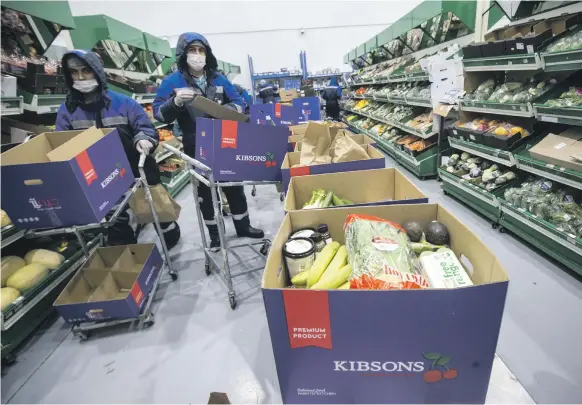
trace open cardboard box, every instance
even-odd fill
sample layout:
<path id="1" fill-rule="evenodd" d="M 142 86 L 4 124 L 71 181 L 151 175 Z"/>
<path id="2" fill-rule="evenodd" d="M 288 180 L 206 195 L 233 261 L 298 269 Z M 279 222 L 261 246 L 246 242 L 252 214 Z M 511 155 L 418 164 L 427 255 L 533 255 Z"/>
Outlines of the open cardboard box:
<path id="1" fill-rule="evenodd" d="M 238 112 L 228 108 L 204 97 L 198 97 L 195 98 L 193 102 L 189 105 L 202 111 L 207 114 L 211 117 L 218 119 L 235 121 L 240 122 L 246 122 L 249 120 L 249 116 Z"/>
<path id="2" fill-rule="evenodd" d="M 3 153 L 1 157 L 1 188 L 3 196 L 2 207 L 17 227 L 33 229 L 62 226 L 83 225 L 100 222 L 114 205 L 129 188 L 134 180 L 130 165 L 116 129 L 99 129 L 92 127 L 86 130 L 44 133 Z"/>
<path id="3" fill-rule="evenodd" d="M 282 397 L 285 403 L 427 403 L 484 403 L 491 373 L 508 286 L 508 277 L 498 259 L 481 239 L 448 211 L 438 204 L 374 206 L 288 212 L 273 240 L 262 279 L 263 295 Z M 339 290 L 323 291 L 289 288 L 288 274 L 283 264 L 282 247 L 292 232 L 302 228 L 327 224 L 333 240 L 345 244 L 344 225 L 348 214 L 372 215 L 398 223 L 415 220 L 424 226 L 435 219 L 447 226 L 451 236 L 451 248 L 465 267 L 475 286 L 452 289 L 390 290 Z M 437 381 L 431 379 L 435 373 L 442 377 Z M 457 370 L 448 373 L 444 379 L 441 374 L 448 370 Z"/>
<path id="4" fill-rule="evenodd" d="M 361 134 L 354 134 L 348 131 L 347 131 L 355 142 L 360 145 L 374 145 L 375 141 L 367 135 Z M 295 145 L 294 150 L 296 152 L 300 152 L 302 147 L 302 143 L 303 135 L 300 139 L 296 139 L 299 137 L 290 137 L 290 142 L 294 142 Z M 335 131 L 330 131 L 332 134 L 331 138 L 333 142 L 333 140 L 337 134 L 339 129 Z"/>
<path id="5" fill-rule="evenodd" d="M 385 169 L 365 170 L 351 172 L 335 173 L 307 176 L 292 177 L 284 204 L 285 211 L 301 210 L 304 205 L 310 201 L 313 191 L 317 189 L 323 189 L 327 191 L 331 191 L 340 198 L 352 201 L 354 206 L 404 204 L 427 203 L 428 199 L 419 189 L 398 170 L 393 168 L 383 168 Z"/>
<path id="6" fill-rule="evenodd" d="M 582 172 L 582 130 L 576 127 L 573 127 L 559 134 L 550 134 L 545 137 L 537 144 L 529 150 L 530 155 L 534 158 L 545 162 L 576 171 Z"/>
<path id="7" fill-rule="evenodd" d="M 70 281 L 53 304 L 66 322 L 71 323 L 117 319 L 133 318 L 138 316 L 145 301 L 163 264 L 160 254 L 156 245 L 152 243 L 148 244 L 125 245 L 103 248 L 98 248 Z"/>
<path id="8" fill-rule="evenodd" d="M 281 168 L 282 176 L 285 190 L 287 191 L 291 177 L 300 176 L 352 171 L 385 168 L 385 156 L 380 152 L 371 144 L 363 145 L 370 159 L 352 161 L 348 162 L 321 164 L 308 166 L 292 167 L 300 163 L 301 152 L 288 152 L 285 156 Z"/>

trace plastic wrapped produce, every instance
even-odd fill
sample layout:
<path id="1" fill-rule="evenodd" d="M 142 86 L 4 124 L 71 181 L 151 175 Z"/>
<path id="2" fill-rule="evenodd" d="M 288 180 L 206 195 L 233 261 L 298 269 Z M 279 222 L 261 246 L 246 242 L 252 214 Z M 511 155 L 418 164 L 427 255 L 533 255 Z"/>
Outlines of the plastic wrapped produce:
<path id="1" fill-rule="evenodd" d="M 574 50 L 582 48 L 582 30 L 575 33 L 564 37 L 560 39 L 554 43 L 549 45 L 546 50 L 546 52 L 561 52 Z"/>
<path id="2" fill-rule="evenodd" d="M 349 261 L 353 269 L 350 278 L 350 289 L 414 289 L 427 288 L 428 284 L 422 275 L 420 264 L 412 248 L 411 243 L 404 229 L 397 224 L 378 217 L 354 214 L 350 214 L 347 218 L 344 226 L 346 243 Z"/>
<path id="3" fill-rule="evenodd" d="M 513 96 L 521 90 L 524 84 L 517 82 L 510 82 L 503 84 L 495 89 L 487 101 L 491 102 L 506 103 L 511 102 Z"/>
<path id="4" fill-rule="evenodd" d="M 489 79 L 484 82 L 480 84 L 474 92 L 465 96 L 464 100 L 469 101 L 476 101 L 487 100 L 491 95 L 495 87 L 495 82 L 493 79 Z"/>

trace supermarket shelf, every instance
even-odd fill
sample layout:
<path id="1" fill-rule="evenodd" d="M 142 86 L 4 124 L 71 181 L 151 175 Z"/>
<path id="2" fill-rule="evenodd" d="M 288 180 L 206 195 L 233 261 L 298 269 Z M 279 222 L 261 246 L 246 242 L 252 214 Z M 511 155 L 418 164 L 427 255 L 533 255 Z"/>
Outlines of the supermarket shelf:
<path id="1" fill-rule="evenodd" d="M 253 80 L 268 79 L 288 78 L 289 77 L 298 77 L 303 76 L 301 72 L 292 74 L 288 72 L 279 72 L 281 73 L 266 74 L 268 73 L 256 74 L 252 75 Z"/>
<path id="2" fill-rule="evenodd" d="M 308 75 L 308 79 L 323 78 L 334 77 L 338 77 L 343 75 L 344 74 L 340 72 L 340 73 L 322 74 L 316 74 Z"/>
<path id="3" fill-rule="evenodd" d="M 26 230 L 19 229 L 12 225 L 6 225 L 8 226 L 2 227 L 1 234 L 2 247 L 5 247 L 18 240 L 24 236 Z"/>
<path id="4" fill-rule="evenodd" d="M 500 199 L 501 209 L 501 213 L 500 225 L 509 230 L 568 267 L 582 276 L 582 240 L 571 234 L 568 234 L 558 229 L 552 224 L 547 222 L 522 208 L 517 207 L 504 200 Z"/>
<path id="5" fill-rule="evenodd" d="M 415 72 L 415 73 L 399 75 L 387 78 L 377 79 L 372 79 L 371 81 L 361 82 L 352 82 L 349 86 L 357 86 L 376 85 L 394 83 L 410 82 L 421 81 L 430 81 L 429 75 L 424 72 Z"/>
<path id="6" fill-rule="evenodd" d="M 508 55 L 496 57 L 467 59 L 463 59 L 464 70 L 468 72 L 481 71 L 507 71 L 540 70 L 543 66 L 539 54 L 535 53 L 534 54 Z"/>
<path id="7" fill-rule="evenodd" d="M 134 93 L 136 94 L 132 94 L 132 99 L 133 98 L 140 104 L 146 104 L 153 103 L 154 98 L 155 100 L 156 93 Z"/>
<path id="8" fill-rule="evenodd" d="M 437 132 L 433 132 L 426 134 L 421 133 L 412 128 L 406 126 L 406 125 L 392 121 L 387 120 L 383 120 L 367 114 L 360 112 L 348 109 L 343 109 L 346 111 L 361 115 L 392 126 L 400 129 L 405 132 L 419 137 L 423 139 L 427 139 L 437 134 Z"/>
<path id="9" fill-rule="evenodd" d="M 549 53 L 541 53 L 540 56 L 544 67 L 544 71 L 549 72 L 565 71 L 578 70 L 582 69 L 582 50 L 574 50 L 572 51 Z"/>
<path id="10" fill-rule="evenodd" d="M 524 171 L 552 180 L 562 184 L 567 185 L 579 190 L 582 190 L 582 173 L 580 172 L 561 167 L 532 158 L 527 151 L 523 151 L 513 156 L 516 160 L 518 169 Z"/>
<path id="11" fill-rule="evenodd" d="M 511 152 L 506 151 L 479 144 L 474 143 L 451 137 L 449 137 L 449 142 L 452 147 L 472 154 L 497 163 L 510 167 L 516 166 L 515 158 Z"/>
<path id="12" fill-rule="evenodd" d="M 571 125 L 578 126 L 582 126 L 582 108 L 568 107 L 551 107 L 540 104 L 534 105 L 534 110 L 537 120 L 547 122 Z"/>
<path id="13" fill-rule="evenodd" d="M 0 330 L 4 331 L 9 329 L 13 326 L 32 309 L 55 288 L 78 269 L 86 260 L 82 248 L 70 258 L 65 260 L 59 269 L 52 271 L 43 282 L 27 292 L 12 303 L 2 312 L 0 320 L 1 322 Z M 94 252 L 99 245 L 99 237 L 97 237 L 87 244 L 90 255 Z"/>
<path id="14" fill-rule="evenodd" d="M 493 103 L 462 101 L 460 103 L 460 109 L 463 111 L 502 115 L 522 117 L 534 117 L 534 110 L 531 104 L 515 104 Z"/>
<path id="15" fill-rule="evenodd" d="M 432 104 L 430 99 L 418 99 L 408 98 L 404 96 L 400 97 L 386 97 L 366 96 L 362 96 L 361 95 L 350 97 L 353 99 L 366 99 L 386 103 L 390 103 L 408 105 L 418 106 L 423 107 L 432 108 Z"/>
<path id="16" fill-rule="evenodd" d="M 24 109 L 23 104 L 23 96 L 17 97 L 1 97 L 0 100 L 1 104 L 0 115 L 3 116 L 17 115 L 22 114 Z"/>
<path id="17" fill-rule="evenodd" d="M 432 108 L 432 104 L 431 99 L 418 99 L 406 98 L 406 103 L 407 105 L 411 105 L 423 107 Z"/>
<path id="18" fill-rule="evenodd" d="M 30 111 L 34 112 L 38 114 L 42 114 L 57 113 L 59 108 L 64 102 L 67 96 L 63 94 L 53 95 L 39 95 L 23 92 L 23 106 L 24 110 Z"/>

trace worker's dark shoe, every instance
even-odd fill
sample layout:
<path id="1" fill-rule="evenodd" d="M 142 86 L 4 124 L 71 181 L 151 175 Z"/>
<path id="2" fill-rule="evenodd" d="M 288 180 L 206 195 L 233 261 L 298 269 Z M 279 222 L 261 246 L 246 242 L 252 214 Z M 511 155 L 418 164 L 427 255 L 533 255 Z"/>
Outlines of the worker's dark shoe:
<path id="1" fill-rule="evenodd" d="M 249 225 L 249 226 L 243 229 L 237 230 L 237 236 L 240 237 L 246 237 L 250 238 L 259 239 L 264 238 L 264 233 L 262 230 L 254 228 L 253 227 Z"/>
<path id="2" fill-rule="evenodd" d="M 210 244 L 210 249 L 217 250 L 215 249 L 220 249 L 221 246 L 220 241 L 218 237 L 212 238 L 214 237 L 211 237 Z"/>

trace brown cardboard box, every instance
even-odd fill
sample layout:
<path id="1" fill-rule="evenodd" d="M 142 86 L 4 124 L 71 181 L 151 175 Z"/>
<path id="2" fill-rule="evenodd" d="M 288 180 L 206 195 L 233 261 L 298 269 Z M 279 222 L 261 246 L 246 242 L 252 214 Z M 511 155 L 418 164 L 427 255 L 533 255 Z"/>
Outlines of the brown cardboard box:
<path id="1" fill-rule="evenodd" d="M 357 144 L 362 145 L 375 144 L 375 141 L 367 135 L 359 134 L 352 134 L 350 131 L 351 137 Z M 301 147 L 303 136 L 299 137 L 293 137 L 293 136 L 289 138 L 289 142 L 294 142 L 295 144 L 294 152 L 298 152 L 301 151 Z M 334 132 L 332 127 L 330 129 L 331 138 L 333 142 L 333 140 L 337 134 L 337 131 L 341 128 L 337 128 Z"/>
<path id="2" fill-rule="evenodd" d="M 189 105 L 200 110 L 204 112 L 210 116 L 217 119 L 226 120 L 236 121 L 241 122 L 247 122 L 251 118 L 247 115 L 238 112 L 216 103 L 206 98 L 200 96 L 195 98 L 195 100 Z"/>
<path id="3" fill-rule="evenodd" d="M 285 211 L 301 210 L 304 205 L 311 199 L 312 192 L 317 189 L 323 189 L 327 191 L 331 191 L 339 197 L 354 202 L 353 206 L 372 205 L 381 205 L 423 203 L 427 203 L 428 199 L 418 188 L 399 171 L 393 168 L 378 169 L 294 177 L 291 180 L 284 205 Z"/>
<path id="4" fill-rule="evenodd" d="M 295 89 L 280 89 L 279 92 L 280 97 L 280 101 L 283 103 L 292 101 L 292 99 L 300 97 L 299 96 L 298 91 Z"/>
<path id="5" fill-rule="evenodd" d="M 582 129 L 578 128 L 571 128 L 558 135 L 554 134 L 549 134 L 536 145 L 529 150 L 531 156 L 539 160 L 576 171 L 582 172 Z"/>

